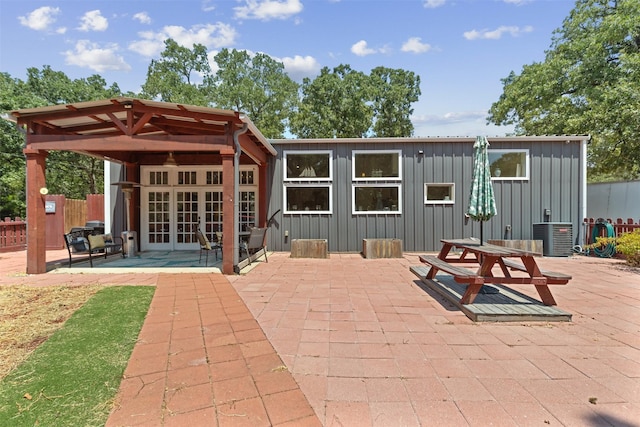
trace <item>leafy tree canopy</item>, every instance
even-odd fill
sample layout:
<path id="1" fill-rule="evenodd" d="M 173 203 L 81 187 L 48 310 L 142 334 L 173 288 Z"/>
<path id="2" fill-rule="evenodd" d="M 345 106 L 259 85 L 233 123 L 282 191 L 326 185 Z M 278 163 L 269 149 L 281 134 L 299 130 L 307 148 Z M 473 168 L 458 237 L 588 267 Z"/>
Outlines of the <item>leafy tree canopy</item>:
<path id="1" fill-rule="evenodd" d="M 218 71 L 212 72 L 206 47 L 195 43 L 191 49 L 179 45 L 169 38 L 159 59 L 151 61 L 141 95 L 127 92 L 127 96 L 230 109 L 246 113 L 267 138 L 283 138 L 287 130 L 300 137 L 316 138 L 323 137 L 410 136 L 414 133 L 410 117 L 413 111 L 411 105 L 418 100 L 420 79 L 414 73 L 399 69 L 377 68 L 368 75 L 351 69 L 349 65 L 341 65 L 331 70 L 325 67 L 315 79 L 305 79 L 301 87 L 286 74 L 283 64 L 264 54 L 250 54 L 245 51 L 222 49 L 214 58 Z M 61 72 L 44 65 L 42 69 L 28 68 L 26 81 L 13 78 L 8 73 L 0 73 L 0 114 L 18 109 L 102 99 L 124 95 L 116 83 L 110 85 L 99 75 L 73 80 Z M 86 194 L 102 192 L 103 183 L 103 163 L 97 159 L 68 152 L 51 152 L 47 159 L 47 181 L 50 191 L 72 198 L 85 198 Z M 0 216 L 25 216 L 25 161 L 22 152 L 25 137 L 10 123 L 3 120 L 0 124 Z"/>
<path id="2" fill-rule="evenodd" d="M 252 56 L 246 51 L 222 49 L 214 58 L 218 68 L 211 85 L 211 97 L 213 104 L 220 108 L 229 109 L 246 113 L 261 132 L 268 138 L 279 138 L 283 136 L 289 115 L 295 109 L 298 97 L 298 85 L 286 74 L 283 64 L 262 53 L 258 53 Z"/>
<path id="3" fill-rule="evenodd" d="M 546 52 L 545 60 L 525 66 L 519 75 L 513 72 L 503 80 L 503 93 L 490 109 L 488 121 L 497 125 L 514 124 L 518 134 L 591 134 L 588 161 L 591 181 L 611 179 L 632 179 L 640 176 L 640 127 L 638 123 L 640 108 L 640 0 L 578 0 L 575 7 L 559 29 L 555 31 L 550 50 Z"/>
<path id="4" fill-rule="evenodd" d="M 194 44 L 192 49 L 181 46 L 172 39 L 166 39 L 165 48 L 161 53 L 160 59 L 152 60 L 148 68 L 147 79 L 142 88 L 142 97 L 166 102 L 181 103 L 204 106 L 208 106 L 208 81 L 211 76 L 211 70 L 208 59 L 206 47 L 200 44 Z"/>
<path id="5" fill-rule="evenodd" d="M 353 70 L 347 65 L 341 65 L 331 70 L 325 66 L 314 80 L 307 78 L 302 81 L 302 98 L 298 112 L 291 118 L 291 132 L 301 138 L 326 138 L 369 137 L 373 136 L 390 137 L 412 136 L 414 128 L 409 118 L 413 111 L 411 104 L 417 101 L 420 94 L 419 84 L 421 80 L 414 73 L 399 69 L 392 69 L 381 67 L 375 68 L 369 75 Z"/>
<path id="6" fill-rule="evenodd" d="M 117 84 L 108 85 L 100 75 L 93 75 L 87 78 L 72 80 L 62 72 L 53 70 L 47 65 L 41 69 L 33 68 L 27 69 L 27 81 L 16 79 L 5 73 L 0 73 L 0 113 L 7 113 L 12 110 L 57 104 L 79 102 L 120 96 L 121 92 Z M 11 216 L 24 216 L 26 212 L 25 174 L 26 170 L 25 160 L 22 150 L 24 146 L 24 135 L 10 122 L 3 119 L 0 123 L 0 217 Z M 84 199 L 86 194 L 103 192 L 103 162 L 94 158 L 68 152 L 50 152 L 47 161 L 47 186 L 53 194 L 63 194 L 68 197 Z"/>

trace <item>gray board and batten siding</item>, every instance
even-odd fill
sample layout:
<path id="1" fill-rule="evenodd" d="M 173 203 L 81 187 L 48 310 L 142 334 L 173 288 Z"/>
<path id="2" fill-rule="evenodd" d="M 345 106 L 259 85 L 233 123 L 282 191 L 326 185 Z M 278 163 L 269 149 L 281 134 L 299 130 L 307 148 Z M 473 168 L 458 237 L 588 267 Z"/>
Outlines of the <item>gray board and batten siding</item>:
<path id="1" fill-rule="evenodd" d="M 404 252 L 439 251 L 442 238 L 479 237 L 479 223 L 471 220 L 464 224 L 472 178 L 473 146 L 476 137 L 439 137 L 435 138 L 385 138 L 355 139 L 269 140 L 278 153 L 269 165 L 268 180 L 268 212 L 280 211 L 269 229 L 268 248 L 274 251 L 290 251 L 292 239 L 327 239 L 329 252 L 357 253 L 362 251 L 363 238 L 391 238 L 402 239 Z M 493 185 L 499 214 L 484 224 L 484 240 L 497 239 L 532 240 L 533 224 L 541 222 L 572 222 L 574 244 L 580 244 L 581 223 L 586 213 L 586 145 L 590 137 L 585 135 L 559 136 L 489 137 L 490 149 L 528 149 L 530 166 L 529 180 L 494 180 Z M 352 209 L 352 150 L 401 150 L 401 214 L 353 214 Z M 284 213 L 284 151 L 317 151 L 330 150 L 332 154 L 332 213 Z M 425 183 L 455 183 L 455 198 L 453 204 L 425 204 Z"/>

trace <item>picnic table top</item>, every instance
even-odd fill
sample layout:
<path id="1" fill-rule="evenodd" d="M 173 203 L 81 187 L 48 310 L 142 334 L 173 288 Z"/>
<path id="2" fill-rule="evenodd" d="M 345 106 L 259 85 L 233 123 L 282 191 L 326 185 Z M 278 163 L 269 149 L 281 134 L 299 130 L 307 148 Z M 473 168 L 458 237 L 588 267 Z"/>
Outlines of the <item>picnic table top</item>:
<path id="1" fill-rule="evenodd" d="M 536 253 L 525 250 L 500 246 L 487 243 L 482 243 L 478 240 L 470 238 L 464 238 L 462 239 L 441 239 L 442 244 L 452 247 L 457 247 L 475 253 L 489 256 L 508 257 L 532 257 L 537 255 Z"/>

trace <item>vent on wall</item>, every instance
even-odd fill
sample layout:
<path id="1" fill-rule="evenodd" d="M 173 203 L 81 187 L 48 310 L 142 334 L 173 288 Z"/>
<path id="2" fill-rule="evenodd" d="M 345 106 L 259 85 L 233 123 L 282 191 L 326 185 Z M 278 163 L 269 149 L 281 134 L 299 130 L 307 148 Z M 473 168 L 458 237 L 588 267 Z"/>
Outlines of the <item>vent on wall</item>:
<path id="1" fill-rule="evenodd" d="M 533 240 L 543 240 L 543 256 L 571 256 L 573 247 L 572 240 L 572 223 L 548 222 L 544 222 L 542 223 L 533 223 Z"/>

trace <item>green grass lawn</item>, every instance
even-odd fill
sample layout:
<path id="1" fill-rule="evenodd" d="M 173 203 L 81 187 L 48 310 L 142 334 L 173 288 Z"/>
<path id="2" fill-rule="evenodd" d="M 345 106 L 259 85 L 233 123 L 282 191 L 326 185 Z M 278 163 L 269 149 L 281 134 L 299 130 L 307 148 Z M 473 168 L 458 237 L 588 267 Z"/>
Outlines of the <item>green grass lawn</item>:
<path id="1" fill-rule="evenodd" d="M 34 351 L 29 358 L 0 382 L 0 426 L 101 426 L 105 424 L 127 363 L 145 317 L 155 288 L 146 286 L 106 287 L 99 291 L 69 318 L 63 328 L 54 333 L 49 339 Z"/>

